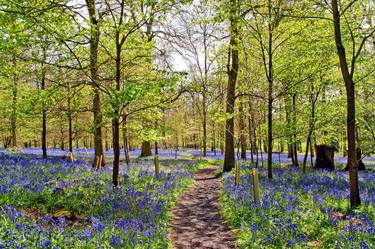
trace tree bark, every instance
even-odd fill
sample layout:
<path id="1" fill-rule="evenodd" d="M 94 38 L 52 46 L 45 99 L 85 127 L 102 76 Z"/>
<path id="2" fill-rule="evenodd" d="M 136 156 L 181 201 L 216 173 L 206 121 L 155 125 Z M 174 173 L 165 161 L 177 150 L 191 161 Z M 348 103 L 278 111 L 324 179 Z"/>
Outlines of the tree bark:
<path id="1" fill-rule="evenodd" d="M 113 111 L 112 124 L 112 143 L 114 155 L 113 166 L 113 172 L 112 177 L 114 187 L 119 187 L 119 168 L 120 158 L 119 127 L 119 121 L 120 115 L 119 111 L 120 107 L 116 102 L 112 107 Z M 121 52 L 122 46 L 120 43 L 120 29 L 116 29 L 116 46 L 115 69 L 115 74 L 116 90 L 118 93 L 121 89 Z M 122 3 L 121 10 L 121 14 L 124 7 Z M 120 18 L 120 25 L 122 22 L 122 15 Z"/>
<path id="2" fill-rule="evenodd" d="M 64 133 L 64 130 L 62 125 L 61 127 L 60 130 L 61 138 L 61 142 L 60 140 L 61 145 L 60 147 L 62 151 L 63 150 L 65 149 Z"/>
<path id="3" fill-rule="evenodd" d="M 47 140 L 46 142 L 47 130 L 46 124 L 47 118 L 47 112 L 45 104 L 43 102 L 42 113 L 42 131 L 41 138 L 42 150 L 42 154 L 43 158 L 47 158 Z M 46 48 L 43 48 L 43 55 L 42 68 L 41 89 L 43 92 L 46 88 L 46 71 L 44 63 L 45 63 L 46 59 Z"/>
<path id="4" fill-rule="evenodd" d="M 144 157 L 152 156 L 152 151 L 151 142 L 149 141 L 143 141 L 141 147 L 141 155 L 139 156 Z"/>
<path id="5" fill-rule="evenodd" d="M 113 137 L 112 135 L 113 143 L 114 159 L 113 164 L 113 173 L 112 178 L 113 184 L 115 187 L 119 186 L 119 172 L 120 152 L 119 133 L 119 122 L 118 113 L 115 112 L 115 116 L 116 115 L 112 120 Z"/>
<path id="6" fill-rule="evenodd" d="M 332 0 L 332 9 L 334 25 L 334 32 L 335 42 L 337 50 L 340 63 L 340 67 L 344 82 L 345 82 L 347 102 L 347 128 L 348 150 L 349 181 L 350 183 L 350 203 L 353 208 L 358 206 L 361 204 L 359 191 L 358 178 L 358 163 L 356 153 L 356 137 L 355 106 L 355 87 L 353 79 L 354 61 L 352 61 L 352 72 L 349 72 L 344 45 L 343 45 L 341 36 L 340 17 L 337 0 Z"/>
<path id="7" fill-rule="evenodd" d="M 316 157 L 316 162 L 314 166 L 314 169 L 322 169 L 333 170 L 335 169 L 334 160 L 334 148 L 330 147 L 326 145 L 317 145 L 316 147 L 315 145 Z"/>
<path id="8" fill-rule="evenodd" d="M 308 155 L 308 151 L 310 146 L 312 131 L 310 128 L 309 133 L 307 137 L 306 148 L 306 149 L 303 161 L 302 168 L 302 172 L 305 173 L 306 173 L 306 164 Z"/>
<path id="9" fill-rule="evenodd" d="M 240 102 L 239 113 L 239 119 L 240 139 L 241 155 L 241 159 L 245 159 L 246 161 L 246 148 L 247 148 L 245 132 L 245 126 L 244 115 L 243 104 L 244 103 Z"/>
<path id="10" fill-rule="evenodd" d="M 268 156 L 267 160 L 268 176 L 270 179 L 273 177 L 272 168 L 272 160 L 273 140 L 273 133 L 272 129 L 273 125 L 272 122 L 273 116 L 272 118 L 273 104 L 273 59 L 272 52 L 273 54 L 272 45 L 272 34 L 271 11 L 271 1 L 269 0 L 268 5 L 269 16 L 268 27 L 269 34 L 268 41 L 268 113 L 267 118 L 268 122 Z"/>
<path id="11" fill-rule="evenodd" d="M 73 150 L 73 138 L 72 123 L 72 119 L 71 102 L 71 93 L 70 84 L 68 87 L 68 127 L 69 125 L 68 138 L 69 150 L 72 154 Z"/>
<path id="12" fill-rule="evenodd" d="M 206 94 L 204 91 L 202 94 L 203 101 L 202 99 L 202 104 L 203 122 L 203 139 L 202 137 L 203 145 L 203 156 L 206 156 L 207 154 L 207 113 L 206 98 Z"/>
<path id="13" fill-rule="evenodd" d="M 93 124 L 94 126 L 94 140 L 95 158 L 92 164 L 93 168 L 99 163 L 96 161 L 101 159 L 101 164 L 99 167 L 105 167 L 105 161 L 103 149 L 102 132 L 101 125 L 102 127 L 102 116 L 101 107 L 100 92 L 98 86 L 98 62 L 97 64 L 98 56 L 98 50 L 100 34 L 98 22 L 96 15 L 96 4 L 95 0 L 86 0 L 86 3 L 90 18 L 90 41 L 89 39 L 90 47 L 90 70 L 91 84 L 93 91 L 94 96 L 93 99 L 93 112 L 94 120 Z"/>
<path id="14" fill-rule="evenodd" d="M 312 82 L 311 87 L 310 101 L 311 107 L 311 114 L 309 128 L 309 132 L 307 138 L 306 149 L 302 167 L 302 172 L 305 173 L 306 173 L 306 165 L 308 153 L 309 148 L 310 150 L 311 166 L 313 165 L 312 161 L 312 138 L 313 132 L 315 128 L 315 105 L 318 98 L 319 92 L 315 95 L 314 94 L 314 85 Z"/>
<path id="15" fill-rule="evenodd" d="M 42 115 L 42 135 L 41 139 L 43 158 L 47 158 L 47 144 L 46 140 L 47 132 L 46 121 L 47 117 L 47 112 L 45 107 L 43 104 Z M 41 85 L 41 89 L 44 90 L 45 88 L 45 74 L 43 71 L 42 76 Z"/>
<path id="16" fill-rule="evenodd" d="M 139 156 L 144 157 L 152 156 L 152 149 L 151 142 L 149 141 L 143 141 L 141 147 L 141 155 Z"/>
<path id="17" fill-rule="evenodd" d="M 239 31 L 238 28 L 237 5 L 237 0 L 231 0 L 230 13 L 230 40 L 228 58 L 228 83 L 227 90 L 226 109 L 226 113 L 231 116 L 226 120 L 225 139 L 225 150 L 223 172 L 230 172 L 235 165 L 234 138 L 234 119 L 233 115 L 234 113 L 235 95 L 236 83 L 238 74 L 239 64 L 239 55 L 237 46 L 238 44 Z"/>
<path id="18" fill-rule="evenodd" d="M 17 98 L 18 90 L 17 81 L 16 72 L 13 72 L 12 87 L 12 104 L 11 123 L 11 135 L 12 133 L 11 139 L 12 143 L 12 147 L 16 147 L 17 145 Z M 16 58 L 14 55 L 13 60 L 13 70 L 16 70 Z"/>
<path id="19" fill-rule="evenodd" d="M 293 144 L 293 148 L 294 164 L 293 166 L 299 166 L 298 159 L 297 136 L 296 125 L 297 127 L 296 108 L 296 99 L 297 93 L 294 93 L 292 97 L 292 101 L 293 119 L 293 140 L 294 140 Z"/>
<path id="20" fill-rule="evenodd" d="M 123 143 L 125 158 L 126 164 L 129 165 L 130 163 L 129 149 L 128 140 L 127 131 L 126 124 L 127 126 L 126 117 L 124 114 L 123 116 L 122 130 L 123 134 Z"/>

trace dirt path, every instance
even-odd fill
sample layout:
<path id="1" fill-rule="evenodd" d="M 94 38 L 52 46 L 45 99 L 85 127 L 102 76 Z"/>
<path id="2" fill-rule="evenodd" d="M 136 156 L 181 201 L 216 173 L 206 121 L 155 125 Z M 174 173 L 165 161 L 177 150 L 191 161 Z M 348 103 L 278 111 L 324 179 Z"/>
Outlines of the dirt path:
<path id="1" fill-rule="evenodd" d="M 176 207 L 172 210 L 173 218 L 170 228 L 172 230 L 171 239 L 176 249 L 211 248 L 221 248 L 226 249 L 235 248 L 234 235 L 224 222 L 220 214 L 220 207 L 218 202 L 220 187 L 220 178 L 215 178 L 215 172 L 216 168 L 201 169 L 193 175 L 197 183 L 191 189 L 180 196 L 177 203 Z"/>

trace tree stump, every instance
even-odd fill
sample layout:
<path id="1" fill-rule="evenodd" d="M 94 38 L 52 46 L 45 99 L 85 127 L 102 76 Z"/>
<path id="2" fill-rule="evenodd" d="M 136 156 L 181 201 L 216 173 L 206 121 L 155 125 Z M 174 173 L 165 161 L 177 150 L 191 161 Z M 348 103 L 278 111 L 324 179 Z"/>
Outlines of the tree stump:
<path id="1" fill-rule="evenodd" d="M 315 161 L 314 169 L 320 169 L 333 170 L 335 169 L 334 160 L 334 148 L 323 144 L 324 145 L 316 145 L 314 146 L 316 158 L 316 163 Z"/>
<path id="2" fill-rule="evenodd" d="M 141 153 L 140 157 L 145 157 L 152 156 L 152 150 L 150 141 L 143 141 L 141 147 Z"/>
<path id="3" fill-rule="evenodd" d="M 357 148 L 356 152 L 358 163 L 358 170 L 366 170 L 365 166 L 362 160 L 362 150 L 359 148 Z M 347 164 L 345 168 L 345 171 L 349 171 L 349 165 Z"/>

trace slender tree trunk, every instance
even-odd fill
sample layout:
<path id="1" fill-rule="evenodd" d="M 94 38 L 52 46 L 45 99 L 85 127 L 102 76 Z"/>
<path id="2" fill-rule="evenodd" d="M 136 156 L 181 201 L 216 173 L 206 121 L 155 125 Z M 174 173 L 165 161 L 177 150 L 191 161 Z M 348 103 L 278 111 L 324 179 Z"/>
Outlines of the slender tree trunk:
<path id="1" fill-rule="evenodd" d="M 69 151 L 72 152 L 73 150 L 73 139 L 72 122 L 71 104 L 70 88 L 70 84 L 68 87 L 68 118 L 69 132 L 68 137 L 69 141 Z"/>
<path id="2" fill-rule="evenodd" d="M 272 34 L 271 11 L 271 1 L 269 0 L 268 6 L 269 14 L 268 28 L 269 33 L 268 42 L 268 113 L 267 117 L 268 123 L 268 156 L 267 160 L 268 176 L 270 179 L 273 177 L 272 168 L 272 161 L 273 139 L 273 133 L 272 129 L 273 125 L 272 123 L 273 99 L 273 59 L 272 52 L 273 54 L 272 45 Z"/>
<path id="3" fill-rule="evenodd" d="M 61 150 L 65 150 L 65 146 L 64 135 L 64 131 L 63 126 L 61 126 L 60 130 L 61 138 L 61 142 L 60 140 L 61 145 L 61 147 L 60 145 Z"/>
<path id="4" fill-rule="evenodd" d="M 102 130 L 101 128 L 102 124 L 102 115 L 101 108 L 100 91 L 98 87 L 98 62 L 97 64 L 98 56 L 98 50 L 100 34 L 99 29 L 98 21 L 96 17 L 96 4 L 95 0 L 86 0 L 87 7 L 90 17 L 90 47 L 90 70 L 91 84 L 93 91 L 94 96 L 93 99 L 93 110 L 94 120 L 93 124 L 94 126 L 94 140 L 95 158 L 91 166 L 95 167 L 99 163 L 96 161 L 101 159 L 101 165 L 98 167 L 105 167 L 105 162 L 103 149 Z"/>
<path id="5" fill-rule="evenodd" d="M 216 136 L 215 127 L 215 123 L 216 122 L 212 121 L 212 136 L 211 147 L 211 151 L 214 152 L 215 157 L 216 155 Z"/>
<path id="6" fill-rule="evenodd" d="M 260 150 L 261 164 L 262 168 L 263 166 L 263 160 L 264 162 L 263 158 L 262 143 L 262 138 L 263 140 L 262 136 L 263 138 L 262 131 L 260 134 L 259 145 Z"/>
<path id="7" fill-rule="evenodd" d="M 245 159 L 246 161 L 246 148 L 247 148 L 245 132 L 245 124 L 244 115 L 243 104 L 241 100 L 239 110 L 239 119 L 240 139 L 241 155 L 241 159 Z"/>
<path id="8" fill-rule="evenodd" d="M 47 124 L 46 126 L 47 120 L 47 112 L 45 104 L 43 104 L 42 111 L 42 131 L 41 138 L 42 150 L 42 154 L 43 158 L 47 158 Z M 46 48 L 43 48 L 43 61 L 41 65 L 42 69 L 41 82 L 41 89 L 43 92 L 46 88 L 46 69 L 44 63 L 45 63 L 47 54 L 46 53 Z"/>
<path id="9" fill-rule="evenodd" d="M 119 126 L 119 119 L 120 115 L 119 111 L 120 107 L 118 104 L 114 104 L 112 107 L 114 110 L 114 114 L 112 118 L 112 143 L 114 155 L 113 166 L 113 171 L 112 180 L 115 187 L 119 187 L 119 171 L 120 157 Z M 117 92 L 121 90 L 121 52 L 120 37 L 120 30 L 116 30 L 116 56 L 115 61 L 116 71 L 115 76 L 116 88 Z"/>
<path id="10" fill-rule="evenodd" d="M 255 124 L 254 114 L 255 115 L 253 108 L 252 102 L 249 97 L 249 134 L 251 146 L 251 159 L 252 163 L 254 161 L 253 154 L 256 154 L 256 165 L 258 165 L 258 161 L 259 157 L 257 145 L 257 134 Z"/>
<path id="11" fill-rule="evenodd" d="M 306 165 L 308 153 L 309 148 L 310 150 L 310 154 L 311 164 L 311 168 L 313 164 L 312 155 L 312 138 L 313 132 L 315 128 L 315 105 L 318 98 L 319 92 L 318 92 L 315 97 L 314 92 L 314 84 L 311 84 L 311 93 L 310 98 L 311 110 L 311 114 L 309 127 L 309 131 L 307 139 L 306 149 L 304 158 L 303 162 L 303 166 L 302 169 L 303 173 L 306 173 Z"/>
<path id="12" fill-rule="evenodd" d="M 310 128 L 309 133 L 307 137 L 306 148 L 306 149 L 303 161 L 302 170 L 303 173 L 306 173 L 306 164 L 308 155 L 308 151 L 310 146 L 311 138 L 312 131 Z"/>
<path id="13" fill-rule="evenodd" d="M 113 173 L 112 178 L 113 184 L 116 188 L 119 184 L 119 165 L 120 155 L 119 130 L 119 124 L 118 113 L 116 113 L 114 114 L 118 117 L 113 118 L 112 122 L 113 136 L 112 135 L 113 143 L 114 158 L 113 165 Z"/>
<path id="14" fill-rule="evenodd" d="M 294 140 L 293 144 L 293 148 L 294 164 L 293 166 L 299 166 L 298 160 L 298 156 L 297 139 L 297 133 L 296 128 L 297 122 L 296 115 L 296 95 L 298 94 L 294 93 L 292 99 L 293 117 L 293 140 Z"/>
<path id="15" fill-rule="evenodd" d="M 16 72 L 13 72 L 12 87 L 12 105 L 11 124 L 11 128 L 12 140 L 11 138 L 12 143 L 12 147 L 16 147 L 17 145 L 17 98 L 18 90 L 17 81 Z M 14 55 L 13 60 L 13 70 L 16 70 L 16 59 Z"/>
<path id="16" fill-rule="evenodd" d="M 207 154 L 207 113 L 206 98 L 206 94 L 204 91 L 202 94 L 203 100 L 202 100 L 203 124 L 203 140 L 202 138 L 203 144 L 203 156 L 206 156 Z"/>
<path id="17" fill-rule="evenodd" d="M 154 144 L 154 149 L 155 155 L 156 155 L 160 154 L 158 152 L 158 143 L 156 140 Z"/>
<path id="18" fill-rule="evenodd" d="M 255 162 L 254 161 L 254 153 L 255 151 L 253 141 L 253 137 L 254 135 L 252 130 L 251 115 L 252 115 L 250 105 L 249 103 L 249 108 L 248 127 L 249 142 L 250 146 L 250 153 L 251 163 Z"/>
<path id="19" fill-rule="evenodd" d="M 123 135 L 123 142 L 125 158 L 126 164 L 128 165 L 130 164 L 129 147 L 128 142 L 127 127 L 126 129 L 127 122 L 126 117 L 124 114 L 123 117 L 122 129 Z"/>
<path id="20" fill-rule="evenodd" d="M 332 0 L 332 9 L 334 25 L 334 34 L 342 75 L 345 83 L 347 100 L 347 128 L 348 150 L 349 181 L 350 183 L 350 199 L 351 207 L 356 207 L 361 204 L 359 191 L 358 176 L 358 164 L 356 152 L 356 132 L 355 109 L 355 86 L 353 80 L 353 74 L 354 66 L 352 63 L 352 72 L 349 72 L 344 45 L 343 45 L 341 36 L 340 17 L 337 0 Z"/>
<path id="21" fill-rule="evenodd" d="M 73 150 L 73 138 L 72 123 L 72 116 L 70 111 L 69 111 L 68 115 L 69 129 L 69 133 L 68 135 L 69 139 L 68 137 L 69 141 L 68 141 L 69 143 L 69 151 L 72 152 Z"/>
<path id="22" fill-rule="evenodd" d="M 47 129 L 46 125 L 47 113 L 46 109 L 43 104 L 42 115 L 42 135 L 41 139 L 42 147 L 43 158 L 47 158 L 47 143 L 46 139 L 47 135 Z M 45 74 L 42 74 L 42 75 L 41 89 L 44 90 L 45 88 L 45 76 L 43 76 Z M 63 144 L 62 142 L 62 146 L 63 148 Z"/>
<path id="23" fill-rule="evenodd" d="M 239 55 L 237 46 L 238 42 L 237 40 L 239 36 L 238 24 L 237 15 L 237 0 L 231 0 L 230 13 L 230 43 L 228 59 L 228 83 L 227 90 L 226 113 L 232 116 L 226 120 L 225 139 L 225 151 L 223 171 L 228 173 L 235 165 L 234 138 L 234 118 L 233 118 L 235 99 L 235 94 L 236 84 L 239 66 Z"/>

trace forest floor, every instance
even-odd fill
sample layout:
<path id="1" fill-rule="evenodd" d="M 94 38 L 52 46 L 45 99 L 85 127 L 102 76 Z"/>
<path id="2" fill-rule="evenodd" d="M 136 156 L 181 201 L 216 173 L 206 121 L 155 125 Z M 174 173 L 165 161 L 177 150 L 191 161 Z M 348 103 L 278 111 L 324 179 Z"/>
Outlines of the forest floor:
<path id="1" fill-rule="evenodd" d="M 200 248 L 226 248 L 224 249 L 236 248 L 234 235 L 222 218 L 220 212 L 220 206 L 218 201 L 221 187 L 221 179 L 216 174 L 217 168 L 211 167 L 198 170 L 194 175 L 196 183 L 193 187 L 184 193 L 178 198 L 176 207 L 172 211 L 173 219 L 170 228 L 172 230 L 171 239 L 175 248 L 177 249 Z"/>

